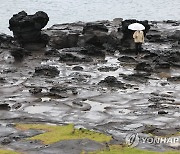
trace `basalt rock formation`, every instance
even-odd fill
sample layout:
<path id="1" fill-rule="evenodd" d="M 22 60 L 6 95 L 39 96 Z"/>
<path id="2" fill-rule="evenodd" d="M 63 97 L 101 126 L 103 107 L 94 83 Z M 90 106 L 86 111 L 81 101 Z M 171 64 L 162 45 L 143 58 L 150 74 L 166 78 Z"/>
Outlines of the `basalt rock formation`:
<path id="1" fill-rule="evenodd" d="M 9 21 L 9 28 L 13 33 L 14 37 L 18 42 L 21 46 L 25 46 L 26 44 L 37 43 L 41 43 L 45 45 L 48 43 L 48 37 L 46 34 L 42 34 L 41 29 L 45 27 L 49 20 L 49 18 L 47 14 L 45 12 L 41 11 L 36 12 L 34 15 L 29 15 L 24 11 L 22 11 L 17 14 L 13 15 L 13 16 Z"/>

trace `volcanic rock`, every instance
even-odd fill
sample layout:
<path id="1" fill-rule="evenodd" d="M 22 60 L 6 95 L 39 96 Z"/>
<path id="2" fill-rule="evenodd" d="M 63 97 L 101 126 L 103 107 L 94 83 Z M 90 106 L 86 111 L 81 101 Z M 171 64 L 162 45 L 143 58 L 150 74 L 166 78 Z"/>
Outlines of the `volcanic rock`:
<path id="1" fill-rule="evenodd" d="M 38 76 L 44 76 L 51 77 L 55 77 L 59 75 L 59 71 L 56 67 L 52 66 L 44 65 L 45 66 L 36 67 L 35 70 L 35 74 L 33 75 Z"/>
<path id="2" fill-rule="evenodd" d="M 153 70 L 150 64 L 149 64 L 145 62 L 140 62 L 142 63 L 138 63 L 136 66 L 135 70 L 140 71 L 151 72 Z"/>
<path id="3" fill-rule="evenodd" d="M 60 57 L 59 60 L 59 61 L 68 62 L 91 62 L 94 60 L 90 57 L 84 56 L 76 55 L 69 53 L 61 53 L 59 57 Z"/>
<path id="4" fill-rule="evenodd" d="M 123 89 L 128 89 L 126 88 L 131 87 L 133 86 L 128 84 L 122 83 L 122 82 L 117 80 L 116 77 L 112 76 L 109 76 L 107 77 L 103 80 L 102 80 L 97 84 L 102 86 L 113 87 Z"/>
<path id="5" fill-rule="evenodd" d="M 0 104 L 0 110 L 10 110 L 12 108 L 8 105 L 10 104 L 5 104 L 7 103 L 3 104 Z"/>
<path id="6" fill-rule="evenodd" d="M 123 62 L 131 63 L 138 62 L 132 57 L 126 56 L 122 56 L 117 59 L 121 62 Z"/>
<path id="7" fill-rule="evenodd" d="M 13 31 L 14 38 L 18 40 L 18 41 L 23 47 L 25 44 L 32 43 L 43 43 L 45 46 L 48 42 L 48 37 L 46 34 L 42 34 L 41 31 L 42 28 L 44 28 L 49 20 L 49 18 L 47 14 L 45 12 L 41 11 L 36 12 L 34 15 L 29 15 L 24 11 L 22 11 L 17 14 L 14 14 L 12 18 L 9 21 L 9 28 L 12 32 Z"/>

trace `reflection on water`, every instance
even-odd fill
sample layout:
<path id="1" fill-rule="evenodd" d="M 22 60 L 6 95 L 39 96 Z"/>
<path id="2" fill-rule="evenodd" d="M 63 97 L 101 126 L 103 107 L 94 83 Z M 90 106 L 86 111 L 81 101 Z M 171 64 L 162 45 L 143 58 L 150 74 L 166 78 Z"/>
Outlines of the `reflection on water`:
<path id="1" fill-rule="evenodd" d="M 1 13 L 0 22 L 1 20 L 0 28 L 0 32 L 10 33 L 8 29 L 8 21 L 12 16 L 14 14 L 20 11 L 25 10 L 28 14 L 33 14 L 37 11 L 42 10 L 48 13 L 50 20 L 48 26 L 51 26 L 52 24 L 59 23 L 72 22 L 81 20 L 82 21 L 90 21 L 106 19 L 111 20 L 114 18 L 121 17 L 125 19 L 130 18 L 153 20 L 165 20 L 170 19 L 179 20 L 180 9 L 180 5 L 179 0 L 171 0 L 173 1 L 165 0 L 153 0 L 149 1 L 145 0 L 128 0 L 124 1 L 120 0 L 105 0 L 107 1 L 101 0 L 66 0 L 62 1 L 58 0 L 7 0 L 0 4 L 0 15 Z"/>

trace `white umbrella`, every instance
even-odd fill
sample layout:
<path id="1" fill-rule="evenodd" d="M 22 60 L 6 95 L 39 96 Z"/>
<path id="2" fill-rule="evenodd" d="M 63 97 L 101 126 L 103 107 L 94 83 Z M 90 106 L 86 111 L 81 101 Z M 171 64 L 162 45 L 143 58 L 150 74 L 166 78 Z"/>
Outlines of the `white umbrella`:
<path id="1" fill-rule="evenodd" d="M 128 29 L 133 30 L 144 30 L 145 28 L 142 24 L 138 23 L 132 23 L 134 24 L 130 24 L 128 27 Z"/>

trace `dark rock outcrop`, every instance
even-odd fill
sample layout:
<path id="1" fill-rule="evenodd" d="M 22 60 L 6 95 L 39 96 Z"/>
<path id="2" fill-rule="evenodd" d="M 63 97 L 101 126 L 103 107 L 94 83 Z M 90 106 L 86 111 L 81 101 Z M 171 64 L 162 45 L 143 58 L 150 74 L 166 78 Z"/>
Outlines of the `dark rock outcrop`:
<path id="1" fill-rule="evenodd" d="M 83 22 L 76 22 L 76 23 L 58 24 L 54 25 L 47 30 L 45 31 L 50 37 L 49 45 L 57 49 L 68 48 L 77 47 L 78 45 L 79 36 L 83 33 L 83 28 L 85 25 L 85 23 Z"/>
<path id="2" fill-rule="evenodd" d="M 13 37 L 9 35 L 7 35 L 3 33 L 1 33 L 0 36 L 0 46 L 1 48 L 5 48 L 9 49 L 11 47 L 13 39 Z"/>
<path id="3" fill-rule="evenodd" d="M 12 108 L 8 105 L 10 104 L 5 104 L 7 103 L 3 104 L 0 104 L 0 110 L 10 110 Z"/>
<path id="4" fill-rule="evenodd" d="M 16 109 L 16 110 L 20 108 L 22 105 L 21 103 L 16 103 L 12 105 L 12 109 Z"/>
<path id="5" fill-rule="evenodd" d="M 103 48 L 103 44 L 108 42 L 109 37 L 108 34 L 108 28 L 103 24 L 105 23 L 91 22 L 93 23 L 88 23 L 84 26 L 82 35 L 79 39 L 78 44 L 81 46 L 92 45 L 96 47 Z"/>
<path id="6" fill-rule="evenodd" d="M 159 63 L 155 64 L 155 69 L 170 69 L 170 65 L 171 66 L 168 62 L 157 62 Z"/>
<path id="7" fill-rule="evenodd" d="M 136 66 L 135 70 L 140 71 L 150 72 L 154 70 L 153 69 L 150 64 L 149 64 L 145 62 L 140 62 L 142 63 L 138 63 Z"/>
<path id="8" fill-rule="evenodd" d="M 133 63 L 138 62 L 132 57 L 126 56 L 122 56 L 117 59 L 121 62 Z"/>
<path id="9" fill-rule="evenodd" d="M 149 77 L 150 74 L 146 73 L 135 73 L 137 74 L 123 75 L 123 79 L 130 81 L 133 81 L 141 83 L 146 83 L 148 81 Z"/>
<path id="10" fill-rule="evenodd" d="M 98 22 L 94 22 L 88 23 L 84 26 L 82 35 L 80 37 L 78 43 L 79 46 L 85 46 L 83 47 L 89 46 L 93 46 L 99 49 L 99 50 L 104 49 L 109 50 L 110 48 L 112 53 L 112 49 L 116 48 L 121 44 L 122 34 L 122 33 L 117 31 L 117 27 L 113 27 L 112 29 L 109 29 L 110 22 L 106 21 L 100 21 Z"/>
<path id="11" fill-rule="evenodd" d="M 55 94 L 62 94 L 60 95 L 65 94 L 67 95 L 69 93 L 74 94 L 72 95 L 77 94 L 78 94 L 77 89 L 76 87 L 68 87 L 65 85 L 63 86 L 55 86 L 50 89 L 50 93 Z"/>
<path id="12" fill-rule="evenodd" d="M 0 77 L 0 83 L 6 83 L 6 79 L 4 77 Z"/>
<path id="13" fill-rule="evenodd" d="M 81 50 L 81 52 L 80 53 L 91 56 L 105 57 L 105 52 L 98 48 L 97 48 L 93 45 L 86 45 L 85 48 L 87 50 Z"/>
<path id="14" fill-rule="evenodd" d="M 59 61 L 66 62 L 91 62 L 94 60 L 90 57 L 84 56 L 72 54 L 73 53 L 61 53 L 59 57 L 60 57 L 59 60 Z"/>
<path id="15" fill-rule="evenodd" d="M 41 11 L 36 12 L 34 15 L 29 15 L 24 11 L 22 11 L 17 14 L 13 15 L 13 16 L 9 21 L 9 28 L 12 32 L 13 31 L 14 38 L 18 40 L 19 43 L 23 46 L 28 43 L 41 43 L 45 45 L 48 43 L 48 37 L 46 34 L 42 34 L 41 31 L 42 28 L 44 28 L 49 20 L 49 18 L 47 14 L 45 12 Z"/>
<path id="16" fill-rule="evenodd" d="M 81 82 L 86 83 L 91 77 L 91 75 L 83 73 L 75 72 L 72 73 L 68 76 L 72 79 L 70 80 L 73 80 L 73 82 Z"/>
<path id="17" fill-rule="evenodd" d="M 21 47 L 17 48 L 12 48 L 10 52 L 12 56 L 13 56 L 16 61 L 20 61 L 26 56 L 32 55 L 30 54 L 32 53 L 28 51 L 23 48 L 19 48 Z"/>
<path id="18" fill-rule="evenodd" d="M 101 72 L 107 72 L 114 71 L 118 70 L 118 67 L 104 66 L 97 69 Z"/>
<path id="19" fill-rule="evenodd" d="M 162 111 L 158 111 L 158 114 L 168 114 L 168 112 L 161 110 Z"/>
<path id="20" fill-rule="evenodd" d="M 78 33 L 68 32 L 70 31 L 57 30 L 57 34 L 54 30 L 52 33 L 51 35 L 50 33 L 50 39 L 49 43 L 50 45 L 51 46 L 57 49 L 67 48 L 76 47 L 78 42 L 79 35 Z"/>
<path id="21" fill-rule="evenodd" d="M 44 65 L 45 66 L 36 67 L 35 70 L 35 74 L 33 75 L 38 76 L 44 76 L 51 77 L 55 77 L 59 75 L 59 71 L 56 67 L 52 66 Z"/>
<path id="22" fill-rule="evenodd" d="M 89 45 L 85 47 L 75 47 L 60 49 L 59 51 L 63 53 L 76 53 L 85 55 L 94 56 L 99 56 L 104 57 L 105 55 L 105 53 L 101 50 L 97 49 L 95 46 Z"/>
<path id="23" fill-rule="evenodd" d="M 174 81 L 175 82 L 179 82 L 180 80 L 180 76 L 173 76 L 175 77 L 171 77 L 167 78 L 167 80 L 173 82 Z"/>
<path id="24" fill-rule="evenodd" d="M 93 31 L 97 31 L 108 32 L 108 29 L 103 23 L 99 22 L 100 23 L 96 22 L 90 22 L 86 24 L 83 30 L 83 34 L 88 33 L 92 33 Z"/>
<path id="25" fill-rule="evenodd" d="M 176 41 L 176 40 L 179 41 L 180 41 L 180 30 L 175 30 L 173 33 L 168 35 L 168 38 Z"/>
<path id="26" fill-rule="evenodd" d="M 44 54 L 46 56 L 54 56 L 55 57 L 60 55 L 60 53 L 57 49 L 53 48 L 50 48 L 46 49 L 46 50 Z"/>
<path id="27" fill-rule="evenodd" d="M 109 76 L 107 77 L 103 80 L 102 80 L 97 84 L 101 86 L 112 87 L 123 89 L 128 89 L 126 88 L 132 87 L 132 85 L 123 83 L 120 81 L 118 81 L 116 77 L 112 76 Z"/>
<path id="28" fill-rule="evenodd" d="M 80 66 L 76 66 L 72 68 L 73 70 L 78 71 L 82 71 L 83 69 L 84 68 Z"/>
<path id="29" fill-rule="evenodd" d="M 34 88 L 29 90 L 30 93 L 33 94 L 38 94 L 42 92 L 42 88 L 38 87 L 36 87 Z"/>

